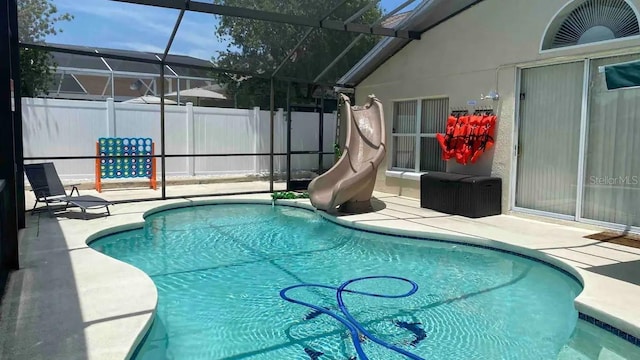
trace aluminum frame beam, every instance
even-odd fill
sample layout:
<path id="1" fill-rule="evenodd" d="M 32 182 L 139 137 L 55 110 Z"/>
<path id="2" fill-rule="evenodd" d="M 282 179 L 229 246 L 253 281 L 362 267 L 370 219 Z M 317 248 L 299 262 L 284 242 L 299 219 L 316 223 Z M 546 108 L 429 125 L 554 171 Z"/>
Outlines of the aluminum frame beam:
<path id="1" fill-rule="evenodd" d="M 184 5 L 181 9 L 173 29 L 169 39 L 166 46 L 165 50 L 161 59 L 163 66 L 165 63 L 166 59 L 169 54 L 172 45 L 183 18 L 186 10 L 189 6 L 191 0 L 185 0 Z"/>
<path id="2" fill-rule="evenodd" d="M 26 228 L 25 211 L 25 192 L 24 185 L 25 181 L 22 175 L 24 168 L 23 130 L 21 93 L 22 83 L 20 73 L 19 39 L 18 0 L 8 0 L 8 10 L 9 26 L 11 30 L 11 64 L 14 80 L 15 105 L 14 124 L 15 156 L 16 174 L 16 192 L 16 207 L 17 211 L 18 229 Z"/>
<path id="3" fill-rule="evenodd" d="M 189 2 L 186 10 L 216 15 L 236 17 L 301 26 L 329 29 L 338 31 L 349 32 L 400 38 L 414 40 L 419 40 L 421 36 L 421 32 L 408 30 L 397 30 L 382 26 L 353 23 L 346 24 L 341 21 L 325 20 L 319 20 L 307 17 L 278 13 L 246 8 L 191 1 Z M 110 0 L 112 1 L 151 6 L 160 7 L 179 10 L 184 8 L 182 4 L 173 0 Z"/>
<path id="4" fill-rule="evenodd" d="M 18 177 L 22 177 L 22 171 L 17 172 L 23 165 L 23 159 L 16 151 L 19 144 L 22 149 L 21 119 L 19 113 L 20 93 L 12 93 L 12 90 L 19 90 L 20 77 L 18 69 L 13 67 L 17 62 L 18 51 L 16 47 L 17 41 L 17 5 L 15 0 L 0 2 L 0 46 L 0 98 L 0 159 L 0 179 L 4 180 L 3 186 L 0 190 L 1 201 L 4 205 L 0 220 L 0 286 L 4 287 L 8 270 L 19 270 L 18 231 L 19 227 L 18 202 L 19 193 L 24 190 L 24 184 L 20 184 Z M 12 79 L 19 89 L 10 89 Z M 0 296 L 4 293 L 0 287 Z M 16 140 L 21 141 L 17 145 Z"/>
<path id="5" fill-rule="evenodd" d="M 313 81 L 314 83 L 318 81 L 346 55 L 364 36 L 363 34 L 360 34 L 326 67 Z M 389 18 L 399 12 L 403 9 L 416 1 L 417 0 L 407 0 L 373 23 L 372 25 L 378 24 Z"/>
<path id="6" fill-rule="evenodd" d="M 160 74 L 160 126 L 161 134 L 160 132 L 161 152 L 161 176 L 162 198 L 166 200 L 166 146 L 165 125 L 166 121 L 165 106 L 165 71 L 168 67 L 166 63 L 166 59 L 169 53 L 174 40 L 183 18 L 186 10 L 189 6 L 191 0 L 184 0 L 184 7 L 181 9 L 161 59 Z M 156 59 L 159 56 L 155 55 Z"/>

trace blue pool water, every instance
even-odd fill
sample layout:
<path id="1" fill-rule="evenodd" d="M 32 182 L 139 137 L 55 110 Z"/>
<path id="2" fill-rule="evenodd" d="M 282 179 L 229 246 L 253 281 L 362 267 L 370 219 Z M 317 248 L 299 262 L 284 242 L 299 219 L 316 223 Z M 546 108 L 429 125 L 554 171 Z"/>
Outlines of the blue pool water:
<path id="1" fill-rule="evenodd" d="M 309 211 L 288 207 L 238 204 L 190 207 L 161 212 L 147 217 L 145 228 L 109 235 L 90 244 L 94 249 L 140 268 L 152 278 L 158 289 L 159 300 L 156 318 L 135 359 L 349 359 L 357 356 L 347 325 L 361 326 L 373 339 L 364 338 L 359 347 L 371 359 L 408 359 L 390 346 L 424 359 L 593 359 L 581 347 L 594 345 L 588 336 L 604 338 L 609 346 L 628 353 L 636 350 L 579 322 L 572 302 L 581 290 L 580 285 L 565 273 L 535 261 L 502 252 L 450 243 L 418 240 L 362 232 L 338 226 Z M 409 279 L 376 278 L 353 282 L 338 297 L 335 289 L 352 278 L 389 276 Z M 320 286 L 291 288 L 285 296 L 315 306 L 318 310 L 283 299 L 281 290 L 299 284 L 315 284 Z M 354 322 L 340 323 L 326 311 L 344 319 L 348 317 L 338 308 L 341 300 Z M 357 291 L 396 296 L 391 298 L 361 295 Z M 412 290 L 412 282 L 418 286 L 415 293 L 401 298 Z"/>

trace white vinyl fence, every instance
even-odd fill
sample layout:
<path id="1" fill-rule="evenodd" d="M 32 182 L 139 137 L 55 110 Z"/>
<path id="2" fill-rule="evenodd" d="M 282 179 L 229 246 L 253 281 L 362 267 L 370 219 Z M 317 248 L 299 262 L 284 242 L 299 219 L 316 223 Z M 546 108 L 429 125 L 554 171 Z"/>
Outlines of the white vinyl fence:
<path id="1" fill-rule="evenodd" d="M 160 106 L 156 104 L 138 104 L 116 103 L 110 98 L 105 102 L 30 98 L 22 98 L 24 157 L 96 156 L 96 143 L 99 137 L 151 137 L 156 145 L 156 154 L 160 154 Z M 270 112 L 258 109 L 238 109 L 195 107 L 190 102 L 185 106 L 165 105 L 165 122 L 166 154 L 176 155 L 191 154 L 229 154 L 270 153 Z M 241 175 L 264 174 L 269 173 L 269 156 L 200 157 L 166 158 L 167 176 L 228 175 Z M 292 151 L 318 151 L 318 114 L 295 112 L 292 116 Z M 67 179 L 94 179 L 95 160 L 53 160 L 61 177 Z M 274 153 L 286 153 L 286 119 L 284 110 L 278 109 L 275 115 L 274 132 Z M 325 152 L 332 152 L 335 139 L 336 113 L 324 114 L 323 148 Z M 318 166 L 318 155 L 292 155 L 292 171 L 316 170 Z M 275 172 L 286 172 L 286 156 L 275 156 Z M 326 170 L 333 165 L 333 155 L 323 155 L 323 166 Z M 158 159 L 158 172 L 160 172 L 160 163 Z"/>

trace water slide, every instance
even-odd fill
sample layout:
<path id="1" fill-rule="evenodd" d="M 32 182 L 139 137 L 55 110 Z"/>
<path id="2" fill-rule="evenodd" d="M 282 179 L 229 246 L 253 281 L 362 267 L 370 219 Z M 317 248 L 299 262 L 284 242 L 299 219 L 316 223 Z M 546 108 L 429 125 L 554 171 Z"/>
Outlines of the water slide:
<path id="1" fill-rule="evenodd" d="M 362 212 L 371 210 L 371 198 L 375 183 L 378 167 L 385 157 L 386 153 L 386 138 L 383 109 L 380 100 L 373 95 L 369 95 L 367 103 L 362 106 L 351 106 L 349 98 L 341 93 L 341 99 L 344 103 L 341 110 L 342 124 L 346 124 L 346 143 L 341 157 L 333 167 L 323 174 L 317 177 L 309 184 L 308 191 L 311 203 L 315 208 L 329 212 L 335 212 L 337 207 L 346 212 Z"/>

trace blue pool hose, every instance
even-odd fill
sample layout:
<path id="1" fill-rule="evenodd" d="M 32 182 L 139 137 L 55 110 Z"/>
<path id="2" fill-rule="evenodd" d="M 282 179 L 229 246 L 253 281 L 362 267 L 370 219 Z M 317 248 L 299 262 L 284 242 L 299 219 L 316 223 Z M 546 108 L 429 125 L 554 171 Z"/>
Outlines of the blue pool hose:
<path id="1" fill-rule="evenodd" d="M 343 300 L 343 292 L 347 292 L 360 295 L 383 298 L 402 298 L 410 296 L 416 293 L 418 289 L 418 285 L 414 282 L 405 278 L 393 276 L 369 276 L 365 277 L 355 278 L 342 283 L 338 288 L 320 284 L 301 284 L 290 286 L 281 290 L 280 295 L 284 300 L 311 308 L 317 311 L 330 316 L 342 323 L 349 331 L 356 351 L 360 360 L 367 360 L 369 359 L 362 349 L 359 338 L 358 331 L 374 342 L 384 347 L 402 354 L 411 359 L 420 360 L 425 359 L 405 350 L 381 340 L 372 335 L 356 320 L 355 320 L 346 307 Z M 330 311 L 322 307 L 288 297 L 286 294 L 289 290 L 302 287 L 316 287 L 335 290 L 339 309 L 344 315 L 345 319 Z M 347 286 L 356 282 L 370 279 L 390 279 L 399 280 L 410 284 L 413 288 L 406 293 L 398 295 L 389 295 L 356 291 L 346 289 Z"/>

